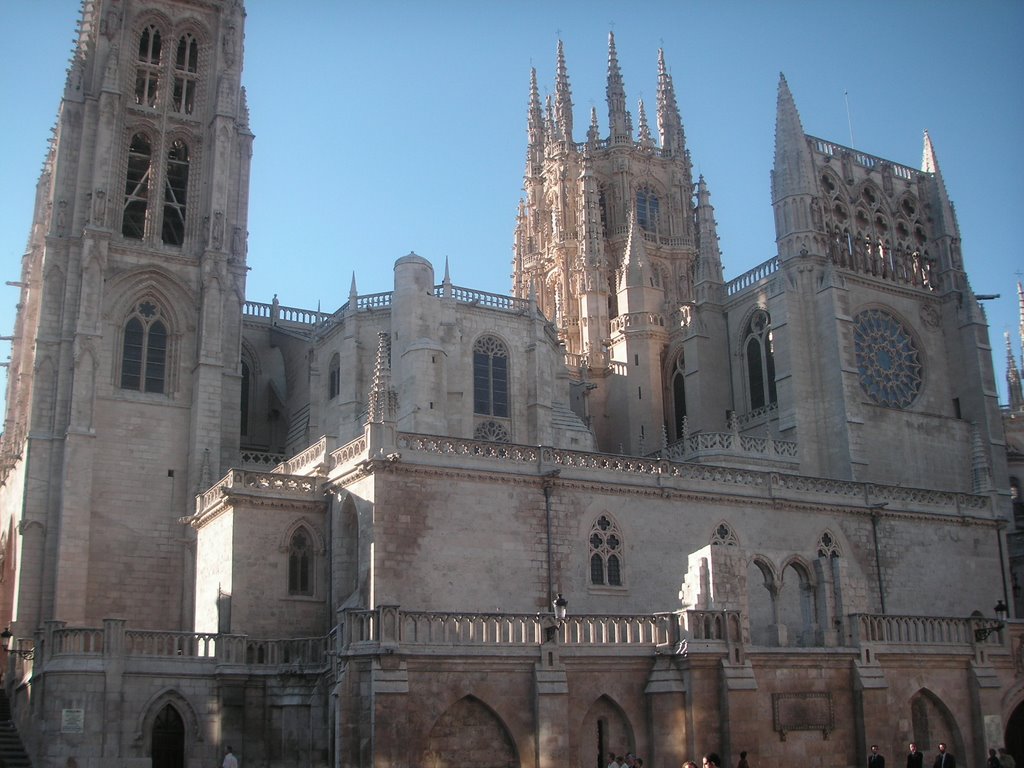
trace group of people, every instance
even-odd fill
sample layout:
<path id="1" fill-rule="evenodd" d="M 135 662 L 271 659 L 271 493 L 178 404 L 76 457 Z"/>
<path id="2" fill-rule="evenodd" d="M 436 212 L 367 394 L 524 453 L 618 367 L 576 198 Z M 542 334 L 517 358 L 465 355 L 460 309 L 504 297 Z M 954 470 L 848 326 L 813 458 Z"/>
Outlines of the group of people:
<path id="1" fill-rule="evenodd" d="M 989 749 L 989 756 L 987 762 L 987 768 L 1016 768 L 1014 759 L 1004 748 L 994 749 Z M 947 745 L 941 741 L 938 745 L 938 752 L 932 764 L 933 768 L 956 768 L 956 757 L 947 750 Z M 918 750 L 918 744 L 910 742 L 906 763 L 906 768 L 924 768 L 924 754 Z M 871 752 L 868 759 L 868 768 L 885 768 L 885 757 L 880 754 L 878 746 L 874 744 L 870 747 Z"/>
<path id="2" fill-rule="evenodd" d="M 644 760 L 631 753 L 626 753 L 625 756 L 618 755 L 614 752 L 609 752 L 607 768 L 643 768 Z"/>
<path id="3" fill-rule="evenodd" d="M 713 752 L 709 752 L 702 757 L 702 768 L 721 768 L 721 759 L 717 753 Z M 747 760 L 747 751 L 741 751 L 737 768 L 749 768 L 749 764 Z M 683 763 L 682 768 L 698 768 L 697 764 L 692 761 L 687 761 Z"/>

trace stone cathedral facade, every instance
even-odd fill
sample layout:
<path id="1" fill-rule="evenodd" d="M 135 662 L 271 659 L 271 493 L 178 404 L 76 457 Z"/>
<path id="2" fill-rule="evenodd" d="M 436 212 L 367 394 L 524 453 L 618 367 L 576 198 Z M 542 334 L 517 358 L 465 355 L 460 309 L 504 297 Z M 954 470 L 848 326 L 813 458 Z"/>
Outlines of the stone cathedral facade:
<path id="1" fill-rule="evenodd" d="M 540 102 L 536 71 L 530 77 L 524 195 L 518 211 L 510 296 L 473 290 L 414 252 L 396 259 L 394 284 L 364 295 L 353 285 L 334 313 L 249 300 L 245 292 L 249 166 L 253 143 L 242 79 L 245 10 L 241 0 L 87 0 L 24 256 L 0 456 L 0 610 L 14 637 L 3 678 L 21 738 L 35 766 L 197 768 L 215 763 L 230 743 L 244 766 L 604 766 L 608 752 L 635 752 L 660 768 L 715 750 L 732 764 L 745 749 L 756 764 L 863 765 L 870 742 L 896 757 L 912 739 L 931 755 L 941 740 L 968 765 L 1003 743 L 1024 758 L 1024 625 L 994 616 L 997 601 L 1018 612 L 1021 569 L 1019 375 L 1009 413 L 998 406 L 985 316 L 969 283 L 954 209 L 928 136 L 920 170 L 807 134 L 785 78 L 779 80 L 772 189 L 777 255 L 747 273 L 725 279 L 709 180 L 695 177 L 665 55 L 658 52 L 656 105 L 629 108 L 613 37 L 609 37 L 606 113 L 576 131 L 566 51 L 557 49 L 553 98 Z"/>

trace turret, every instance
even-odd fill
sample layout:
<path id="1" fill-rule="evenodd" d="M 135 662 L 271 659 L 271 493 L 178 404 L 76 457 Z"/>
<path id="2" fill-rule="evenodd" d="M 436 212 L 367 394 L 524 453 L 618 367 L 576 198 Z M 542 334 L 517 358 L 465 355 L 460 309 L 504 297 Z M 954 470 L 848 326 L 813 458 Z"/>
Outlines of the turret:
<path id="1" fill-rule="evenodd" d="M 698 186 L 696 219 L 697 223 L 698 255 L 697 271 L 695 283 L 695 297 L 698 303 L 709 301 L 720 303 L 723 297 L 724 281 L 716 222 L 707 184 L 702 174 L 699 179 Z"/>
<path id="2" fill-rule="evenodd" d="M 563 43 L 559 40 L 557 50 L 557 69 L 555 91 L 555 125 L 558 139 L 570 144 L 574 141 L 573 136 L 573 122 L 571 92 L 564 54 Z"/>
<path id="3" fill-rule="evenodd" d="M 777 240 L 780 258 L 785 259 L 816 251 L 813 235 L 811 205 L 817 193 L 812 154 L 793 98 L 784 75 L 780 74 L 778 90 L 774 164 L 772 174 L 772 199 L 775 212 Z"/>

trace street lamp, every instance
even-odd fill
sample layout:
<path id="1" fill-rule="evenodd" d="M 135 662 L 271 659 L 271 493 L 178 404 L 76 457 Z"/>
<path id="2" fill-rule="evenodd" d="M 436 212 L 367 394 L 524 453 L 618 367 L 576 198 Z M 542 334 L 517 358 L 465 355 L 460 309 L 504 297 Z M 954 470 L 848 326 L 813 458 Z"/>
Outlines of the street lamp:
<path id="1" fill-rule="evenodd" d="M 12 653 L 26 660 L 33 660 L 35 648 L 27 650 L 15 649 L 10 649 L 10 642 L 13 636 L 7 626 L 0 635 L 0 648 L 5 651 Z"/>
<path id="2" fill-rule="evenodd" d="M 975 642 L 984 642 L 993 632 L 998 632 L 1005 628 L 1005 621 L 1009 611 L 1001 598 L 994 608 L 996 614 L 997 622 L 993 624 L 979 627 L 974 630 Z"/>
<path id="3" fill-rule="evenodd" d="M 544 623 L 545 642 L 549 642 L 555 639 L 558 629 L 563 626 L 567 613 L 567 608 L 568 602 L 561 593 L 558 593 L 555 600 L 552 602 L 553 614 L 553 618 L 547 618 Z"/>

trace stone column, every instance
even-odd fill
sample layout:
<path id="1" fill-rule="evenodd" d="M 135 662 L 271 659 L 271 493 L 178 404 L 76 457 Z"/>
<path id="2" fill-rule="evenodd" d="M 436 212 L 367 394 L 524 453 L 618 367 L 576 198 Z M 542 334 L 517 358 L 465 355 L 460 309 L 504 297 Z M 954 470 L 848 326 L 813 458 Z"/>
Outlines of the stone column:
<path id="1" fill-rule="evenodd" d="M 535 704 L 537 735 L 537 768 L 560 768 L 569 765 L 569 742 L 567 730 L 568 718 L 568 683 L 566 671 L 559 658 L 560 647 L 555 639 L 541 644 L 540 649 L 541 658 L 535 668 Z"/>

